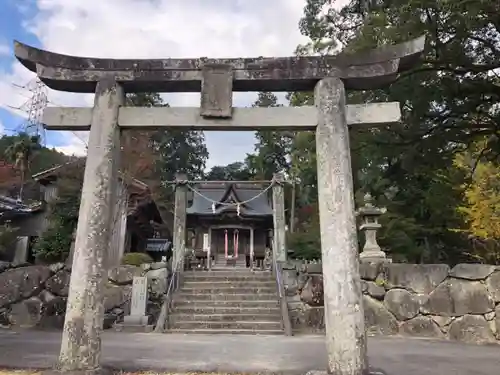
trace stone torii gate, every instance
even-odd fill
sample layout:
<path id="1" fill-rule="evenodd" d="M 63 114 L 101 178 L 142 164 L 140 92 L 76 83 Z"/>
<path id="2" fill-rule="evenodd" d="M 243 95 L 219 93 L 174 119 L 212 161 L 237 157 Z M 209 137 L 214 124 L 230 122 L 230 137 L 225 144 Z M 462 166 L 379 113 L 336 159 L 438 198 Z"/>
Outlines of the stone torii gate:
<path id="1" fill-rule="evenodd" d="M 45 128 L 53 130 L 90 130 L 88 151 L 76 239 L 74 260 L 62 344 L 58 366 L 61 371 L 78 371 L 95 372 L 100 370 L 104 280 L 106 271 L 104 261 L 112 231 L 112 216 L 116 195 L 120 131 L 124 129 L 162 129 L 177 128 L 205 130 L 316 130 L 318 181 L 328 363 L 328 373 L 340 375 L 366 375 L 368 369 L 356 229 L 348 126 L 373 126 L 400 121 L 399 103 L 383 103 L 360 105 L 345 105 L 345 89 L 372 89 L 392 83 L 401 71 L 408 69 L 417 62 L 426 40 L 422 37 L 406 43 L 354 55 L 229 59 L 169 59 L 123 60 L 78 57 L 56 54 L 15 42 L 15 55 L 24 66 L 35 73 L 49 87 L 56 90 L 81 93 L 95 93 L 94 108 L 46 108 L 44 115 Z M 232 108 L 232 92 L 239 91 L 313 91 L 315 96 L 315 106 L 263 108 Z M 124 92 L 149 92 L 201 92 L 201 108 L 141 108 L 124 106 Z"/>

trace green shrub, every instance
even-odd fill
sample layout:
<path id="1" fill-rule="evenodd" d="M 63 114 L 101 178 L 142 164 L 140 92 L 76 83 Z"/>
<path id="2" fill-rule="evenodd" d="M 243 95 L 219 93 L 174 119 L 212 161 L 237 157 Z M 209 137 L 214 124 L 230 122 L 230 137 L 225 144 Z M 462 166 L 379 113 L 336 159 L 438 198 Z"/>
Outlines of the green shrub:
<path id="1" fill-rule="evenodd" d="M 293 250 L 293 258 L 297 259 L 310 260 L 321 260 L 321 246 L 319 229 L 311 226 L 302 230 L 294 233 L 289 233 L 287 240 L 287 247 Z"/>
<path id="2" fill-rule="evenodd" d="M 6 253 L 16 244 L 17 240 L 18 228 L 13 227 L 8 224 L 4 224 L 3 226 L 0 226 L 0 254 L 2 254 Z"/>
<path id="3" fill-rule="evenodd" d="M 147 263 L 152 263 L 153 259 L 148 254 L 144 253 L 131 252 L 133 253 L 128 253 L 123 256 L 122 260 L 122 264 L 126 265 L 130 265 L 139 266 L 142 264 Z"/>
<path id="4" fill-rule="evenodd" d="M 39 238 L 35 243 L 33 251 L 37 260 L 45 263 L 60 262 L 64 262 L 70 253 L 71 245 L 73 238 L 73 234 L 77 226 L 80 203 L 81 192 L 81 188 L 83 181 L 83 163 L 77 163 L 66 167 L 61 170 L 56 183 L 58 194 L 58 198 L 48 204 L 48 214 L 47 218 L 50 223 L 49 227 Z"/>
<path id="5" fill-rule="evenodd" d="M 73 225 L 68 224 L 68 222 L 64 223 L 60 220 L 52 223 L 50 227 L 38 238 L 33 247 L 33 251 L 35 258 L 43 263 L 64 262 L 67 258 L 70 252 L 73 235 Z"/>

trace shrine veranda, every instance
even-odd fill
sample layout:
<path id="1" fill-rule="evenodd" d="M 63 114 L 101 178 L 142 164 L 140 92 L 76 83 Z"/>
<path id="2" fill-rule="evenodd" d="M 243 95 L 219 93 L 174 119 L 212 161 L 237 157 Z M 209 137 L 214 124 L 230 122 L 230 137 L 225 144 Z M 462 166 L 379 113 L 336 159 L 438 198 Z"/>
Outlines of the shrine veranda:
<path id="1" fill-rule="evenodd" d="M 63 372 L 78 371 L 95 372 L 100 370 L 101 352 L 100 336 L 103 320 L 103 297 L 106 253 L 111 237 L 118 176 L 120 131 L 128 129 L 163 129 L 176 128 L 206 130 L 316 130 L 316 137 L 322 261 L 323 272 L 328 373 L 343 375 L 363 375 L 369 372 L 366 351 L 366 339 L 359 272 L 359 263 L 348 130 L 348 126 L 373 126 L 397 122 L 400 118 L 399 103 L 378 103 L 362 105 L 345 105 L 345 89 L 369 90 L 388 85 L 396 80 L 400 72 L 407 70 L 417 63 L 426 39 L 422 37 L 399 45 L 382 47 L 372 51 L 350 55 L 273 58 L 117 60 L 68 56 L 41 50 L 15 42 L 15 56 L 26 68 L 34 72 L 50 88 L 65 92 L 95 93 L 94 108 L 46 108 L 43 121 L 47 130 L 90 130 L 87 156 L 66 317 L 58 369 Z M 315 105 L 292 108 L 232 108 L 232 93 L 239 91 L 314 91 Z M 200 108 L 145 108 L 124 106 L 125 92 L 201 92 Z M 175 194 L 174 259 L 183 258 L 186 236 L 186 194 Z M 273 252 L 276 262 L 286 260 L 284 228 L 284 217 L 277 217 L 275 212 L 273 219 L 274 234 Z M 186 188 L 180 177 L 177 189 Z"/>

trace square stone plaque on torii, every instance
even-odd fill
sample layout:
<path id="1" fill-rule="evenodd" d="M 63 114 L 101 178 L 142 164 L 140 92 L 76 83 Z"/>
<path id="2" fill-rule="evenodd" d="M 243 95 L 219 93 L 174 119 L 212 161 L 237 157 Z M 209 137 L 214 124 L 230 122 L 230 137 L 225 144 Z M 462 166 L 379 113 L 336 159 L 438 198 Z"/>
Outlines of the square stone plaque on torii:
<path id="1" fill-rule="evenodd" d="M 345 105 L 345 89 L 369 90 L 388 85 L 397 79 L 399 73 L 417 64 L 426 40 L 422 37 L 399 45 L 382 47 L 376 50 L 350 55 L 288 57 L 284 58 L 180 59 L 117 60 L 68 56 L 45 51 L 15 42 L 15 55 L 22 64 L 37 75 L 50 88 L 66 92 L 95 93 L 94 108 L 46 108 L 43 119 L 45 128 L 55 130 L 90 130 L 88 151 L 76 239 L 74 260 L 59 365 L 61 371 L 97 371 L 100 367 L 104 282 L 95 282 L 106 277 L 104 260 L 111 236 L 113 207 L 115 203 L 119 150 L 119 133 L 121 129 L 143 129 L 176 128 L 206 130 L 316 130 L 316 138 L 321 239 L 324 287 L 326 336 L 329 373 L 340 375 L 364 375 L 369 373 L 366 351 L 366 339 L 360 278 L 348 126 L 372 126 L 398 122 L 400 118 L 399 103 L 381 103 L 358 105 Z M 316 106 L 261 108 L 232 108 L 232 93 L 238 91 L 313 91 Z M 200 108 L 144 108 L 123 106 L 126 92 L 201 92 Z M 184 239 L 180 239 L 174 251 L 182 251 Z"/>

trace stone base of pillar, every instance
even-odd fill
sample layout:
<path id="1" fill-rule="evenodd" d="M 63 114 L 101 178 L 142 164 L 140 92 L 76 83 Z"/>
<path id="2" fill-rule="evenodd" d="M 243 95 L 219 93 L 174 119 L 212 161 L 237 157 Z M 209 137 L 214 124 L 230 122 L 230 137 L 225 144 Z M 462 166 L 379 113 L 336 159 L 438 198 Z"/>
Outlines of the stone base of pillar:
<path id="1" fill-rule="evenodd" d="M 367 262 L 371 263 L 376 262 L 376 263 L 383 262 L 383 263 L 387 262 L 389 263 L 390 261 L 384 252 L 380 250 L 370 250 L 368 251 L 362 251 L 359 256 L 361 262 Z"/>
<path id="2" fill-rule="evenodd" d="M 150 324 L 150 316 L 137 316 L 129 315 L 124 317 L 123 323 L 118 323 L 114 325 L 115 330 L 119 332 L 144 332 L 148 333 L 154 331 L 154 325 Z"/>
<path id="3" fill-rule="evenodd" d="M 41 375 L 113 375 L 117 372 L 116 369 L 109 368 L 105 367 L 100 367 L 100 368 L 89 370 L 79 370 L 63 371 L 56 369 L 51 369 L 45 370 L 39 373 Z"/>
<path id="4" fill-rule="evenodd" d="M 359 375 L 386 375 L 388 374 L 380 369 L 370 368 L 362 374 Z M 308 372 L 307 371 L 306 375 L 331 375 L 333 374 L 329 374 L 327 371 L 313 370 Z"/>

